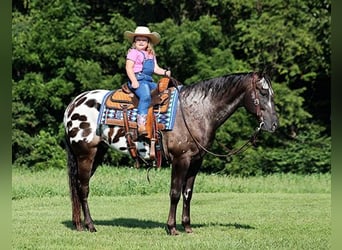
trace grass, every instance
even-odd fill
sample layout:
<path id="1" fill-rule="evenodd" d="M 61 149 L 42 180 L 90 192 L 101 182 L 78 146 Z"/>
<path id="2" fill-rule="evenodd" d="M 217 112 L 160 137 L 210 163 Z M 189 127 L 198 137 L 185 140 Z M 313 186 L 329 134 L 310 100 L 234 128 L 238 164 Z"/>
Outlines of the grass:
<path id="1" fill-rule="evenodd" d="M 174 237 L 168 236 L 165 231 L 169 202 L 168 196 L 170 175 L 169 169 L 150 172 L 151 185 L 146 180 L 146 170 L 116 169 L 103 167 L 98 169 L 92 181 L 89 204 L 98 232 L 93 234 L 86 232 L 76 232 L 71 226 L 71 212 L 66 174 L 64 170 L 49 170 L 35 173 L 25 170 L 13 169 L 12 218 L 12 249 L 19 249 L 330 249 L 331 224 L 330 175 L 313 175 L 309 176 L 287 175 L 277 175 L 265 177 L 237 178 L 199 174 L 196 182 L 192 205 L 192 219 L 194 234 L 187 235 L 180 226 L 181 235 Z M 181 212 L 179 205 L 177 218 L 179 224 Z"/>

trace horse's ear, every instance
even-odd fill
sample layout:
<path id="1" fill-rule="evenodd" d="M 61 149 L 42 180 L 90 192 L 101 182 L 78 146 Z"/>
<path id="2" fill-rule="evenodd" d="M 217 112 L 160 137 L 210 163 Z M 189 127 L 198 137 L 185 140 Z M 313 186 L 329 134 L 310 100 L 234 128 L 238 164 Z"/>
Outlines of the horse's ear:
<path id="1" fill-rule="evenodd" d="M 254 77 L 256 77 L 259 81 L 264 75 L 263 71 L 255 71 L 254 73 Z"/>
<path id="2" fill-rule="evenodd" d="M 272 66 L 274 65 L 267 65 L 263 68 L 262 72 L 262 76 L 265 77 L 269 77 L 270 79 L 273 74 L 275 70 L 276 69 Z"/>
<path id="3" fill-rule="evenodd" d="M 274 66 L 276 64 L 272 63 L 268 63 L 264 62 L 260 64 L 259 64 L 257 68 L 255 68 L 255 71 L 258 72 L 258 76 L 261 78 L 267 76 L 269 76 L 270 77 L 274 72 L 276 70 Z"/>

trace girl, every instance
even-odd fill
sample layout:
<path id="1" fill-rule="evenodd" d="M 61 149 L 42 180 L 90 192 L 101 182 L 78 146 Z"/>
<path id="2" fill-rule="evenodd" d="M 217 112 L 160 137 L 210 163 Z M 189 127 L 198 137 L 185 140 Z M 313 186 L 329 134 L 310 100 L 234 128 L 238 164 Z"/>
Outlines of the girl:
<path id="1" fill-rule="evenodd" d="M 152 76 L 153 74 L 171 76 L 171 72 L 158 66 L 153 46 L 160 42 L 160 35 L 156 32 L 151 33 L 148 27 L 138 26 L 134 32 L 128 31 L 124 31 L 124 36 L 128 41 L 132 43 L 132 47 L 128 51 L 126 58 L 126 72 L 129 79 L 128 84 L 129 88 L 139 97 L 138 111 L 137 116 L 138 134 L 141 136 L 147 134 L 146 125 L 147 112 L 151 101 L 151 91 L 157 87 L 157 84 L 153 81 Z"/>

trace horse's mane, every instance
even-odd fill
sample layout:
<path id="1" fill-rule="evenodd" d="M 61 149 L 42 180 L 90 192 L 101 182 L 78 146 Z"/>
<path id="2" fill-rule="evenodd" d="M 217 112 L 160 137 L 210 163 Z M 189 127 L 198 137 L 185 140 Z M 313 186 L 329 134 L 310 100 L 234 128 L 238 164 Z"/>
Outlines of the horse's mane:
<path id="1" fill-rule="evenodd" d="M 211 97 L 219 98 L 221 97 L 233 88 L 238 88 L 242 85 L 246 83 L 246 79 L 254 76 L 255 72 L 249 72 L 245 73 L 235 73 L 222 76 L 214 78 L 208 79 L 192 84 L 183 87 L 182 92 L 184 96 L 188 96 L 190 93 L 195 95 L 200 94 L 202 98 L 206 98 L 210 92 Z"/>

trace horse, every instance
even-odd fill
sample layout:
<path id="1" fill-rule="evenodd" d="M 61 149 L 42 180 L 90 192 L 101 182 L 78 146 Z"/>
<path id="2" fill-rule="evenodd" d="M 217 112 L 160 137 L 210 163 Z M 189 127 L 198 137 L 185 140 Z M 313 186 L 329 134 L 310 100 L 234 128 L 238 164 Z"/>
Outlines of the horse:
<path id="1" fill-rule="evenodd" d="M 186 233 L 193 233 L 190 221 L 190 203 L 192 198 L 195 179 L 199 171 L 208 148 L 213 142 L 217 130 L 239 107 L 243 107 L 259 121 L 259 129 L 273 133 L 278 126 L 278 118 L 275 108 L 273 91 L 270 77 L 260 72 L 245 72 L 243 73 L 235 73 L 204 80 L 194 84 L 178 86 L 179 94 L 173 130 L 162 131 L 162 146 L 171 164 L 170 205 L 166 228 L 168 234 L 173 235 L 180 234 L 176 229 L 176 212 L 181 196 L 183 196 L 182 224 Z M 87 91 L 77 96 L 68 106 L 65 111 L 63 120 L 65 129 L 69 184 L 72 208 L 72 221 L 77 230 L 81 231 L 85 229 L 91 232 L 96 232 L 87 201 L 89 192 L 89 181 L 102 161 L 107 149 L 111 148 L 127 152 L 125 136 L 120 127 L 112 125 L 111 130 L 103 130 L 100 135 L 96 132 L 98 124 L 98 118 L 103 99 L 109 90 L 98 89 Z M 81 219 L 81 207 L 84 215 L 83 225 Z"/>

